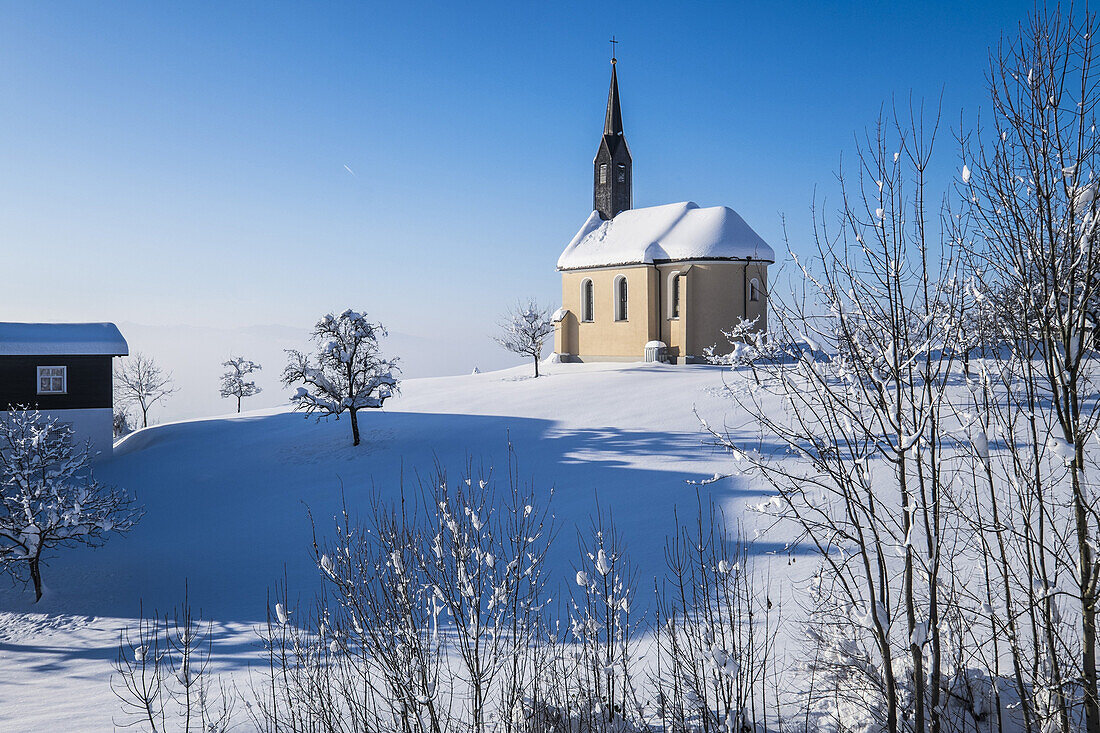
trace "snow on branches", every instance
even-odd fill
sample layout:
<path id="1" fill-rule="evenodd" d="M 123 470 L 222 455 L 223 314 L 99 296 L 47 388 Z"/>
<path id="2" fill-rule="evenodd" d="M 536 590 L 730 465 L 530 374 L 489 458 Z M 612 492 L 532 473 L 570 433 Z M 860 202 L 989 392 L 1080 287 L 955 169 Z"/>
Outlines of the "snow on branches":
<path id="1" fill-rule="evenodd" d="M 379 351 L 378 338 L 387 335 L 383 325 L 370 323 L 364 315 L 349 309 L 337 316 L 328 313 L 315 324 L 312 337 L 318 349 L 314 359 L 294 350 L 288 350 L 288 364 L 281 378 L 286 385 L 302 384 L 291 399 L 297 409 L 309 414 L 318 413 L 322 416 L 338 416 L 346 411 L 350 415 L 354 446 L 361 444 L 356 411 L 366 408 L 381 408 L 385 400 L 396 391 L 398 383 L 394 375 L 397 370 L 397 358 L 385 359 Z"/>
<path id="2" fill-rule="evenodd" d="M 79 545 L 99 546 L 112 533 L 123 534 L 132 529 L 143 513 L 125 493 L 100 484 L 91 476 L 89 448 L 74 446 L 72 428 L 33 411 L 21 409 L 9 412 L 0 422 L 0 571 L 33 583 L 37 602 L 42 596 L 41 566 L 49 549 Z"/>
<path id="3" fill-rule="evenodd" d="M 532 357 L 534 362 L 534 377 L 539 377 L 538 361 L 541 357 L 546 339 L 554 333 L 554 327 L 548 309 L 542 308 L 532 299 L 525 304 L 518 304 L 506 314 L 500 324 L 501 335 L 495 338 L 498 344 L 511 352 Z"/>
<path id="4" fill-rule="evenodd" d="M 739 317 L 737 322 L 728 330 L 721 330 L 728 343 L 729 352 L 715 344 L 704 349 L 704 355 L 709 363 L 733 366 L 751 365 L 758 360 L 780 360 L 790 355 L 792 345 L 782 340 L 758 324 L 759 318 L 747 319 Z"/>
<path id="5" fill-rule="evenodd" d="M 221 398 L 235 398 L 237 402 L 237 412 L 241 413 L 241 402 L 242 398 L 253 396 L 260 393 L 262 389 L 252 380 L 248 380 L 247 376 L 263 368 L 258 364 L 242 357 L 234 357 L 222 363 L 223 366 L 228 368 L 221 378 L 220 394 Z"/>

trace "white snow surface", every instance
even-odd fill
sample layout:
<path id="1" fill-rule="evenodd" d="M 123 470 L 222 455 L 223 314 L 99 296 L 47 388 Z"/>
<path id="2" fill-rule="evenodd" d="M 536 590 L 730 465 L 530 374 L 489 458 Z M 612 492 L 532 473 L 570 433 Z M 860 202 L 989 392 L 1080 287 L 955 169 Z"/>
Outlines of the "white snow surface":
<path id="1" fill-rule="evenodd" d="M 28 323 L 0 322 L 0 355 L 6 356 L 25 355 L 97 355 L 120 356 L 129 355 L 128 345 L 118 328 L 112 323 Z"/>
<path id="2" fill-rule="evenodd" d="M 186 580 L 193 607 L 215 624 L 214 664 L 236 676 L 263 662 L 252 630 L 266 617 L 268 592 L 286 577 L 290 597 L 308 604 L 319 586 L 319 572 L 310 559 L 310 510 L 320 537 L 330 537 L 343 494 L 351 510 L 366 515 L 372 490 L 395 499 L 403 476 L 406 490 L 417 491 L 417 478 L 429 479 L 437 460 L 454 478 L 470 463 L 492 469 L 499 483 L 506 474 L 508 443 L 514 445 L 520 479 L 551 500 L 558 533 L 549 559 L 558 591 L 577 582 L 577 534 L 589 532 L 596 503 L 613 517 L 637 573 L 638 604 L 646 604 L 654 577 L 664 574 L 664 542 L 673 527 L 674 510 L 690 519 L 708 495 L 751 537 L 758 518 L 744 509 L 761 501 L 761 492 L 740 478 L 723 478 L 699 487 L 688 482 L 727 473 L 734 466 L 730 455 L 710 446 L 699 417 L 714 425 L 744 425 L 747 419 L 721 391 L 729 371 L 706 365 L 633 364 L 552 364 L 541 378 L 531 378 L 529 365 L 483 374 L 407 380 L 383 409 L 359 412 L 363 444 L 353 448 L 347 419 L 318 421 L 283 407 L 159 425 L 129 434 L 97 469 L 96 477 L 136 495 L 148 513 L 130 535 L 111 538 L 101 549 L 70 549 L 52 559 L 45 571 L 46 596 L 36 607 L 31 593 L 0 583 L 0 730 L 111 730 L 121 710 L 109 687 L 120 629 L 137 617 L 139 602 L 163 613 L 181 602 Z M 778 552 L 772 565 L 784 578 L 811 573 L 813 562 L 791 565 L 781 542 L 761 540 L 754 545 L 763 558 Z"/>
<path id="3" fill-rule="evenodd" d="M 674 261 L 741 259 L 749 258 L 773 262 L 775 257 L 773 249 L 732 209 L 722 206 L 702 208 L 692 201 L 622 211 L 611 220 L 602 221 L 597 212 L 593 212 L 560 256 L 556 267 L 561 270 Z"/>

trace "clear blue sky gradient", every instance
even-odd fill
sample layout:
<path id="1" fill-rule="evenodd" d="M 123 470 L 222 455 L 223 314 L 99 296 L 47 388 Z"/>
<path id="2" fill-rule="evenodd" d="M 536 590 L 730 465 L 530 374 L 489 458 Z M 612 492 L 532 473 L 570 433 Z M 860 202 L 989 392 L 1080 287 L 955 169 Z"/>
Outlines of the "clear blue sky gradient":
<path id="1" fill-rule="evenodd" d="M 956 155 L 949 131 L 982 107 L 989 47 L 1015 32 L 1033 4 L 1012 2 L 936 3 L 411 3 L 22 3 L 0 4 L 0 320 L 109 320 L 151 323 L 307 325 L 326 310 L 354 305 L 406 334 L 486 339 L 501 309 L 528 295 L 555 306 L 561 295 L 555 259 L 591 209 L 591 162 L 599 139 L 609 76 L 609 37 L 616 34 L 626 134 L 634 157 L 636 206 L 686 200 L 732 206 L 779 251 L 783 213 L 798 246 L 809 235 L 809 208 L 815 192 L 832 191 L 840 156 L 892 97 L 942 98 L 947 130 L 941 153 Z"/>

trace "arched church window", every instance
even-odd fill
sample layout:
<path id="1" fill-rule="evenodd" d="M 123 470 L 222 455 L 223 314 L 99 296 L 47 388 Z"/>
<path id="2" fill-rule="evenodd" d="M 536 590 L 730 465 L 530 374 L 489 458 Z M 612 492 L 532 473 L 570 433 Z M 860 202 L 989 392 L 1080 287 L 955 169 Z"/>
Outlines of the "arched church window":
<path id="1" fill-rule="evenodd" d="M 754 278 L 750 281 L 749 288 L 749 300 L 752 302 L 758 302 L 760 299 L 760 284 L 758 279 Z"/>
<path id="2" fill-rule="evenodd" d="M 672 274 L 669 281 L 669 319 L 675 319 L 680 317 L 680 293 L 681 292 L 680 281 L 681 276 L 678 272 Z"/>
<path id="3" fill-rule="evenodd" d="M 581 291 L 581 312 L 582 316 L 581 320 L 584 322 L 592 322 L 594 319 L 593 315 L 594 309 L 594 288 L 592 280 L 586 279 L 582 282 Z"/>
<path id="4" fill-rule="evenodd" d="M 625 183 L 625 174 L 626 166 L 622 164 L 618 164 L 617 179 L 619 183 Z"/>
<path id="5" fill-rule="evenodd" d="M 617 321 L 625 321 L 628 317 L 628 288 L 626 278 L 620 274 L 615 281 L 616 307 L 615 316 Z"/>
<path id="6" fill-rule="evenodd" d="M 608 176 L 608 164 L 601 164 L 599 167 L 599 184 L 606 184 Z"/>

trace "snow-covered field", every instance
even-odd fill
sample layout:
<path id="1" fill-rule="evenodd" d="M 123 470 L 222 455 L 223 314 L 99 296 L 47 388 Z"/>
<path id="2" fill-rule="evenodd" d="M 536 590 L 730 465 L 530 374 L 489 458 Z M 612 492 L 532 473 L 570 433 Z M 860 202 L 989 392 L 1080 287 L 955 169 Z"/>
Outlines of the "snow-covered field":
<path id="1" fill-rule="evenodd" d="M 521 479 L 554 496 L 551 507 L 560 531 L 550 557 L 561 582 L 573 573 L 578 531 L 586 531 L 596 504 L 613 515 L 643 588 L 663 570 L 665 537 L 673 524 L 673 509 L 694 517 L 700 489 L 687 482 L 730 470 L 730 457 L 709 444 L 698 418 L 737 430 L 754 430 L 722 391 L 726 370 L 708 366 L 548 365 L 549 376 L 531 380 L 530 366 L 466 376 L 408 380 L 384 410 L 362 412 L 363 446 L 352 448 L 347 420 L 319 422 L 281 408 L 161 425 L 130 435 L 98 469 L 99 479 L 135 493 L 148 512 L 135 531 L 96 550 L 69 550 L 50 563 L 45 573 L 46 597 L 35 607 L 32 594 L 16 588 L 0 588 L 0 731 L 51 730 L 111 730 L 121 710 L 109 687 L 120 630 L 140 609 L 168 609 L 180 602 L 187 582 L 192 605 L 216 624 L 215 654 L 220 668 L 240 670 L 260 660 L 253 630 L 266 616 L 268 591 L 285 577 L 292 596 L 307 600 L 317 588 L 317 573 L 309 554 L 311 533 L 307 506 L 325 533 L 344 493 L 353 511 L 374 490 L 390 495 L 431 473 L 436 462 L 458 474 L 468 464 L 504 467 L 509 440 L 514 447 Z M 742 508 L 760 495 L 737 478 L 709 482 L 702 491 L 713 496 L 734 520 L 752 521 Z M 793 571 L 786 558 L 774 565 Z M 763 542 L 758 551 L 779 548 Z"/>

